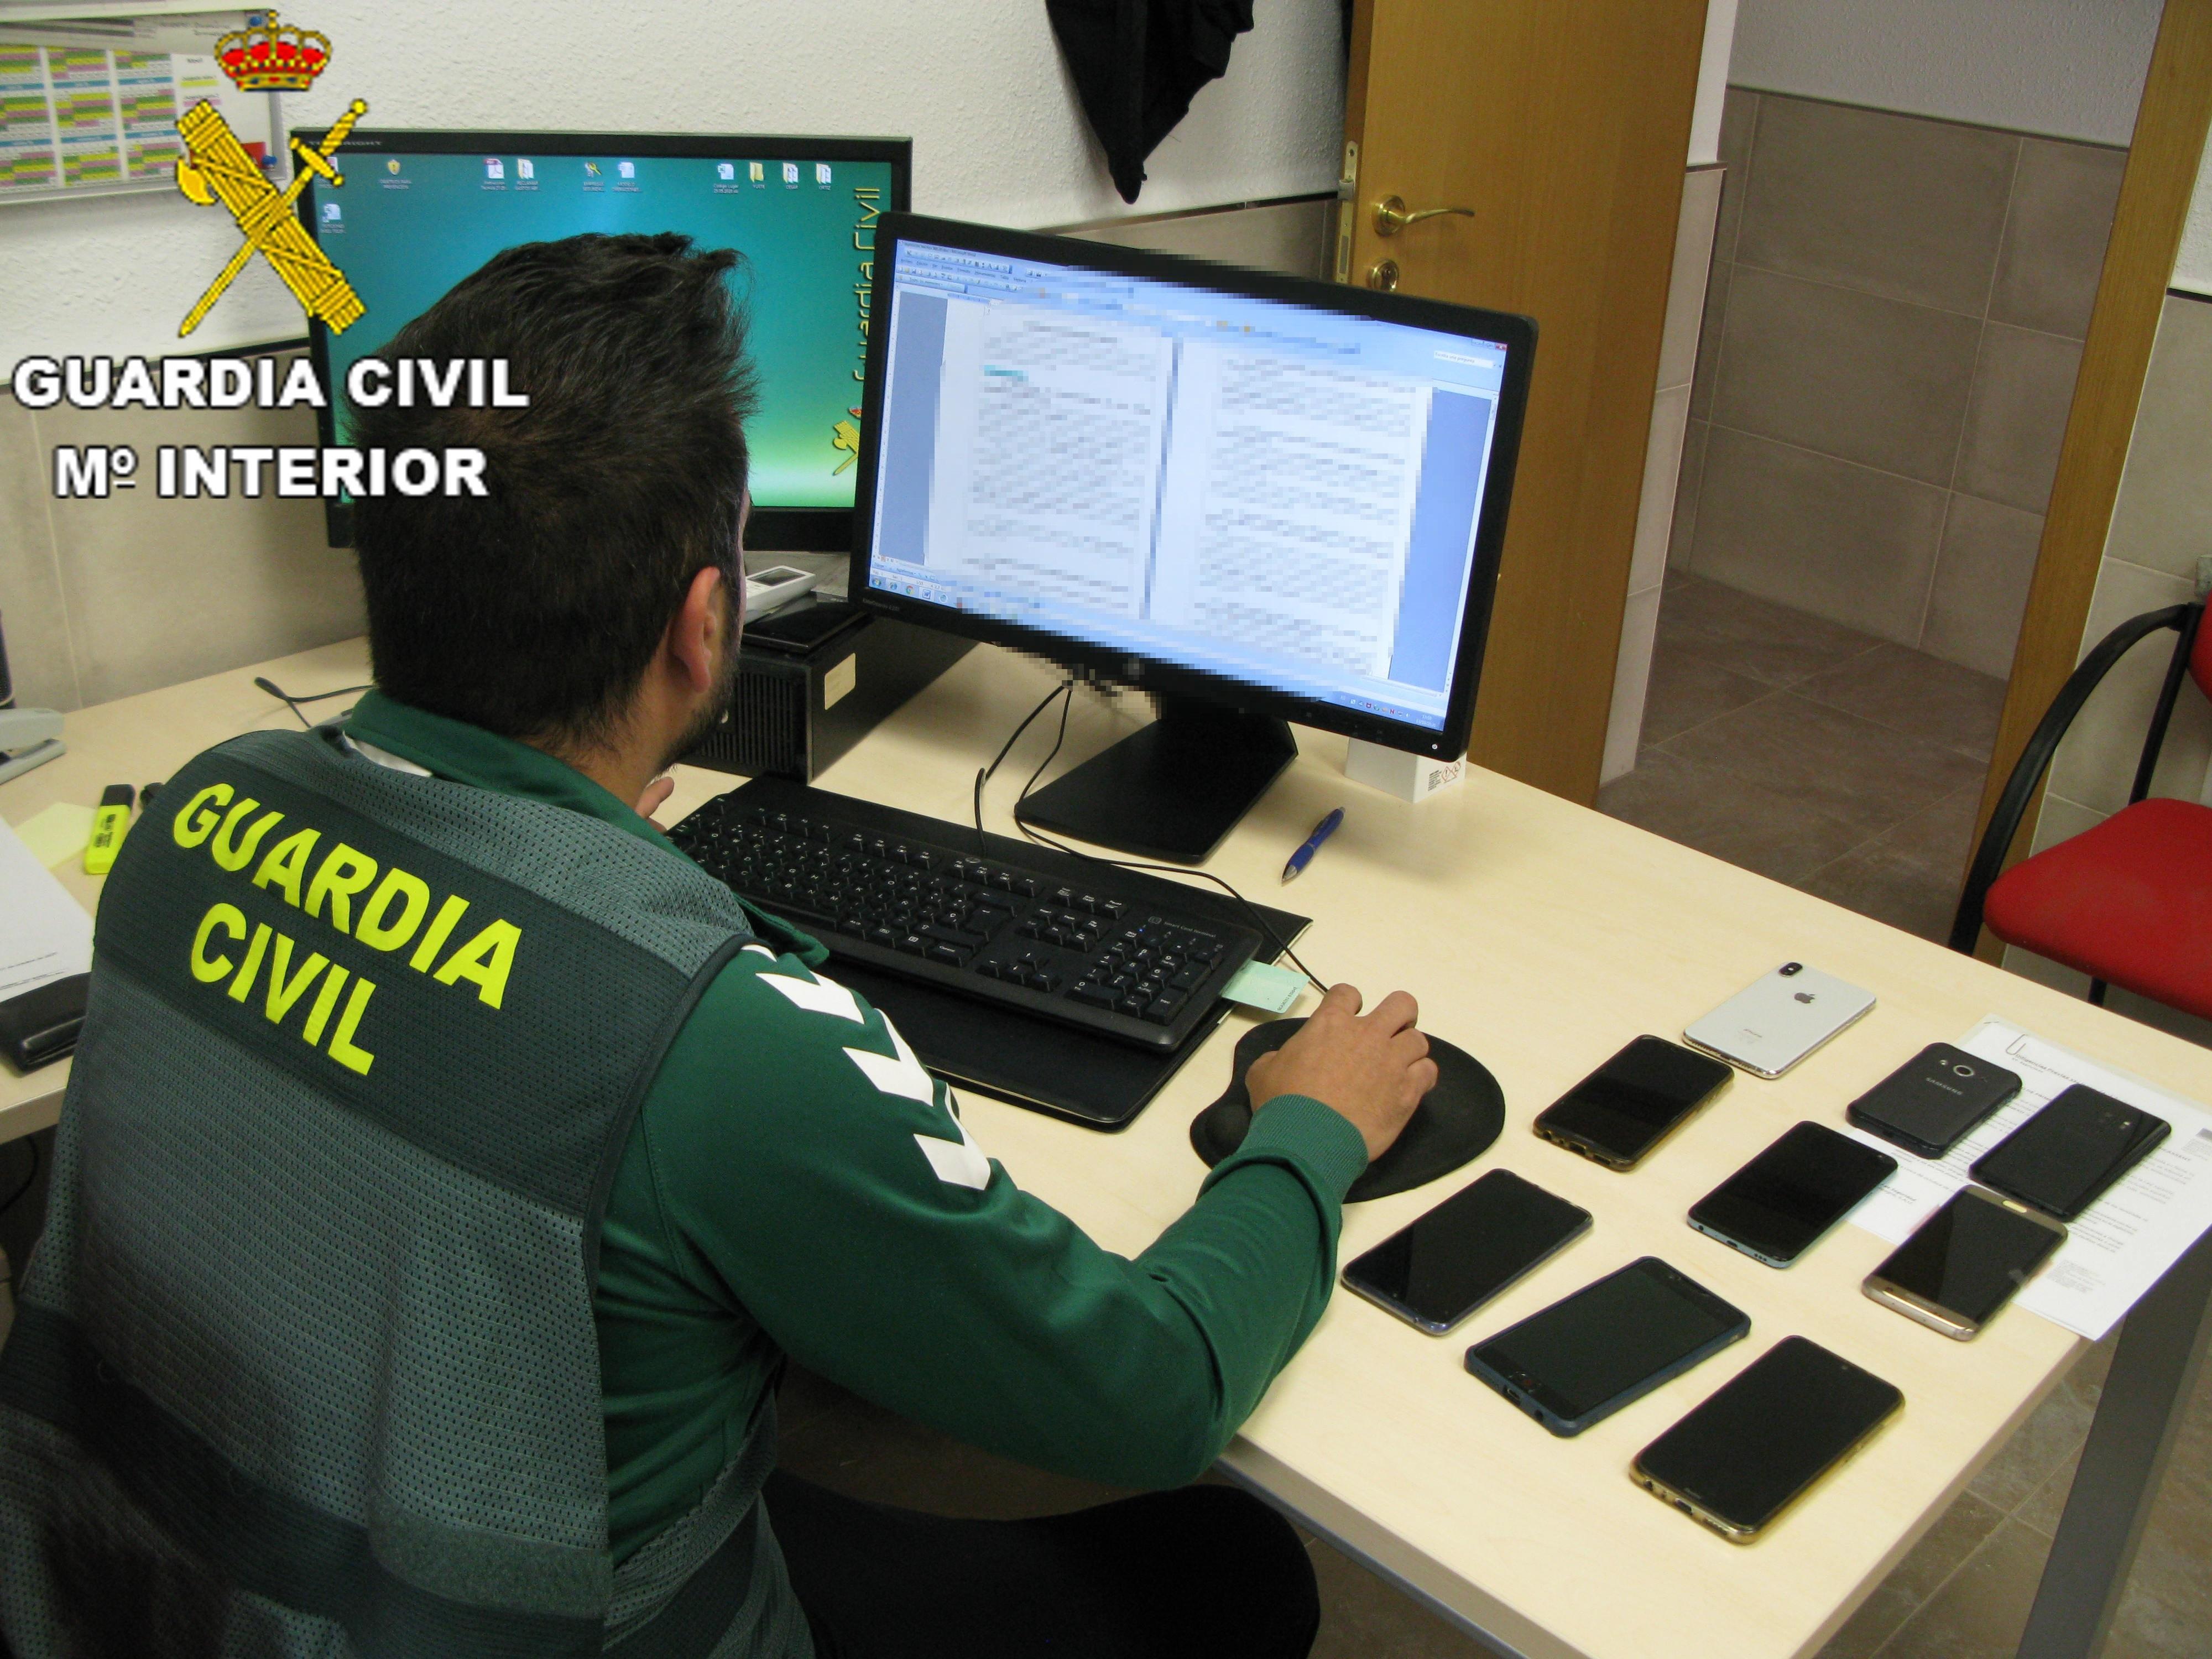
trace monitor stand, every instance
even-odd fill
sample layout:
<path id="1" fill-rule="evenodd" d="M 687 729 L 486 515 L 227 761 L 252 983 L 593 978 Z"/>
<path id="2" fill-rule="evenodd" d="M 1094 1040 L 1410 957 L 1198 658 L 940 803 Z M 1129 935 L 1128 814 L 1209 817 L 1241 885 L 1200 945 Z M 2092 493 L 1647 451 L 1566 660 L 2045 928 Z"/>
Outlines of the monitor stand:
<path id="1" fill-rule="evenodd" d="M 1157 692 L 1158 718 L 1030 797 L 1020 810 L 1024 822 L 1091 843 L 1180 864 L 1201 864 L 1297 755 L 1289 724 L 1278 717 L 1248 714 L 1200 699 Z"/>

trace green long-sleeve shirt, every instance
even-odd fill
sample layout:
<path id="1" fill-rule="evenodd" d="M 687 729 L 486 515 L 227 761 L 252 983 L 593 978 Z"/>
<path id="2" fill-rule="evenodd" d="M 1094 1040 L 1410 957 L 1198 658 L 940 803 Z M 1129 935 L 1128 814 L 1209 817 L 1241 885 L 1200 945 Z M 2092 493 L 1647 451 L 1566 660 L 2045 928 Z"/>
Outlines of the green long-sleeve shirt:
<path id="1" fill-rule="evenodd" d="M 1346 1119 L 1317 1100 L 1280 1097 L 1259 1115 L 1243 1147 L 1206 1177 L 1191 1209 L 1133 1261 L 1108 1252 L 986 1157 L 958 1120 L 949 1089 L 930 1079 L 878 1012 L 817 971 L 827 952 L 790 925 L 754 912 L 760 942 L 737 955 L 707 990 L 665 1055 L 625 1146 L 605 1212 L 594 1307 L 605 1395 L 612 1547 L 622 1559 L 693 1506 L 755 1426 L 756 1411 L 785 1353 L 870 1400 L 976 1444 L 1036 1465 L 1116 1484 L 1158 1487 L 1188 1481 L 1212 1462 L 1320 1316 L 1333 1281 L 1341 1198 L 1366 1163 L 1363 1140 Z M 586 811 L 683 856 L 626 803 L 542 751 L 369 693 L 349 716 L 346 733 L 374 757 L 411 763 L 439 776 Z"/>

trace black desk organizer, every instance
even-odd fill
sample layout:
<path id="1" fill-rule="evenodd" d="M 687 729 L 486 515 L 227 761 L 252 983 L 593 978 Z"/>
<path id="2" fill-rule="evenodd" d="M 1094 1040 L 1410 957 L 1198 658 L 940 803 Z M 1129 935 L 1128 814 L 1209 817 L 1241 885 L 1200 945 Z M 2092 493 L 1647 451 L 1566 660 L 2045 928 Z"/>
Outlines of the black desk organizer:
<path id="1" fill-rule="evenodd" d="M 894 1024 L 927 1068 L 947 1082 L 1097 1130 L 1126 1127 L 1220 1024 L 1231 1005 L 1220 1000 L 1178 1048 L 1163 1054 L 909 980 L 854 962 L 836 957 L 824 971 L 871 1002 Z M 1256 909 L 1279 942 L 1292 943 L 1311 919 L 1265 906 L 1245 907 L 1224 893 L 1125 870 L 1117 881 L 1160 881 L 1172 888 L 1176 907 L 1194 916 L 1249 926 Z M 1099 863 L 987 831 L 978 856 L 1082 885 L 1099 880 Z M 941 839 L 961 846 L 974 842 L 974 830 L 947 823 Z M 1273 961 L 1281 951 L 1273 944 L 1263 946 L 1260 960 Z"/>

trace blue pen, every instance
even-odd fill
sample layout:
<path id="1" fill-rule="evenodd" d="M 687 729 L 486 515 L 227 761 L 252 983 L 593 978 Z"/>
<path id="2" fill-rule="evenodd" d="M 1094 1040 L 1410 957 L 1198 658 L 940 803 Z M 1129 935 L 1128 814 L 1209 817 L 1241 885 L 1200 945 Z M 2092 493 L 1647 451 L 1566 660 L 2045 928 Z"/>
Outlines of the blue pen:
<path id="1" fill-rule="evenodd" d="M 1322 845 L 1341 824 L 1345 817 L 1345 810 L 1340 807 L 1328 813 L 1316 827 L 1304 843 L 1291 854 L 1282 872 L 1281 881 L 1287 884 L 1303 871 Z"/>

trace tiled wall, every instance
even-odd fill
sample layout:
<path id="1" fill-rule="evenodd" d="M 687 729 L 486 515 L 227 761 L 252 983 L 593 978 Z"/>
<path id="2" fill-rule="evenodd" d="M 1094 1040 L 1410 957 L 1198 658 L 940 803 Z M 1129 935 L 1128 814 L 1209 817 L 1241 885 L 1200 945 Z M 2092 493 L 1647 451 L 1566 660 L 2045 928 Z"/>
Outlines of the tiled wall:
<path id="1" fill-rule="evenodd" d="M 2212 556 L 2212 298 L 2173 294 L 2166 301 L 2083 640 L 2084 653 L 2128 618 L 2189 599 L 2197 590 L 2199 559 Z M 2142 643 L 2114 669 L 2079 714 L 2053 761 L 2034 846 L 2038 851 L 2092 827 L 2124 805 L 2174 635 L 2163 632 Z M 2154 781 L 2153 793 L 2212 802 L 2212 706 L 2191 683 L 2184 684 Z M 2115 990 L 2110 1006 L 2201 1041 L 2212 1041 L 2212 1026 Z M 2078 994 L 2087 990 L 2083 976 L 2013 948 L 2006 965 Z"/>
<path id="2" fill-rule="evenodd" d="M 1728 168 L 1669 556 L 1672 565 L 2001 678 L 2009 666 L 2124 161 L 2124 150 L 1731 88 L 1722 129 L 1722 160 Z"/>
<path id="3" fill-rule="evenodd" d="M 0 619 L 19 704 L 69 710 L 358 635 L 364 628 L 361 591 L 351 552 L 327 547 L 321 502 L 298 499 L 161 501 L 146 484 L 102 500 L 54 501 L 50 491 L 55 446 L 130 443 L 148 463 L 158 445 L 294 445 L 316 442 L 313 410 L 82 411 L 63 405 L 34 413 L 0 392 Z"/>
<path id="4" fill-rule="evenodd" d="M 1682 466 L 1692 389 L 1724 176 L 1720 166 L 1694 167 L 1685 176 L 1654 404 L 1601 779 L 1605 783 L 1633 770 L 1640 741 L 1662 586 Z"/>

